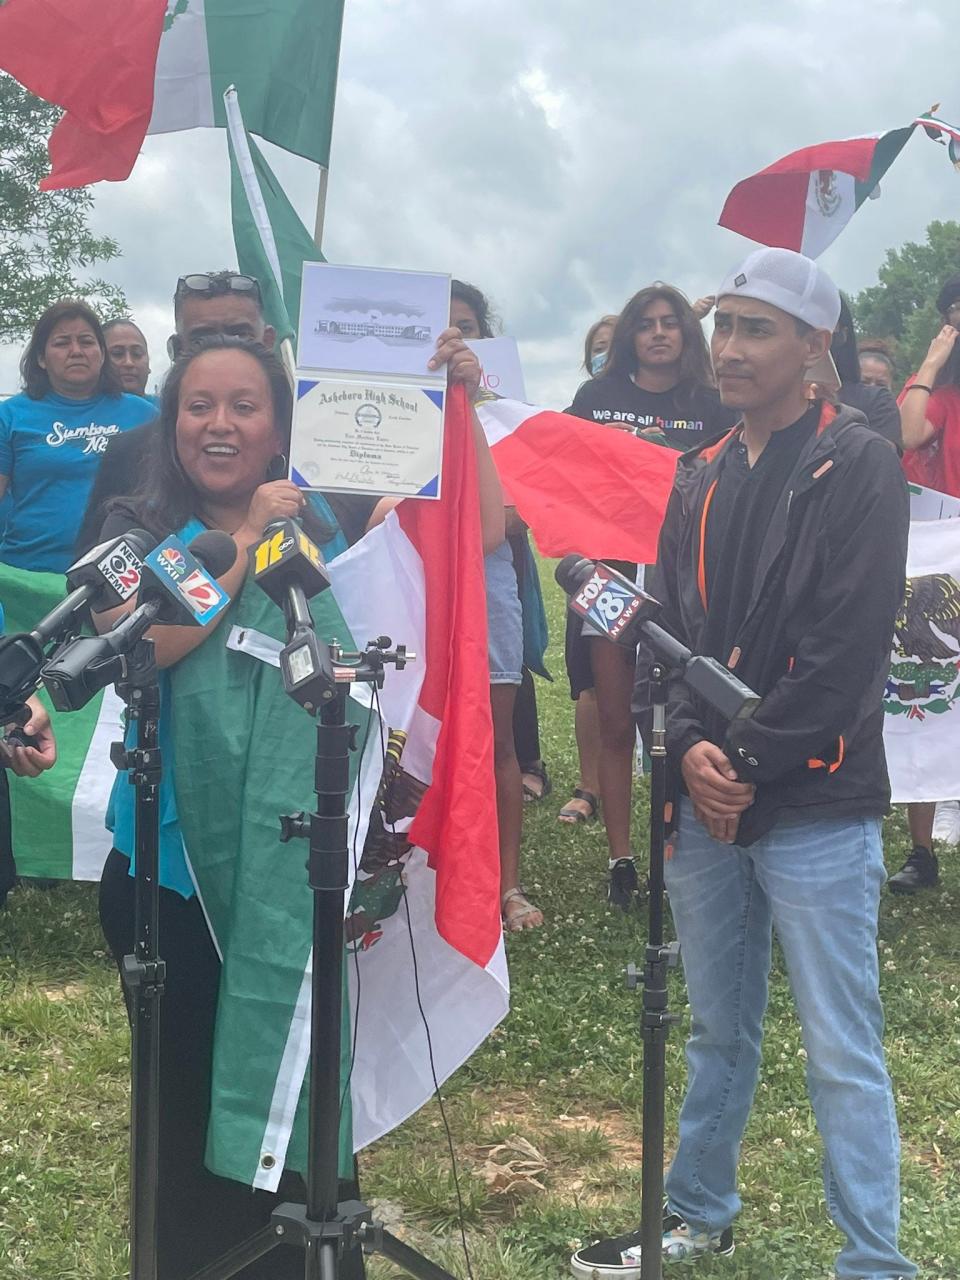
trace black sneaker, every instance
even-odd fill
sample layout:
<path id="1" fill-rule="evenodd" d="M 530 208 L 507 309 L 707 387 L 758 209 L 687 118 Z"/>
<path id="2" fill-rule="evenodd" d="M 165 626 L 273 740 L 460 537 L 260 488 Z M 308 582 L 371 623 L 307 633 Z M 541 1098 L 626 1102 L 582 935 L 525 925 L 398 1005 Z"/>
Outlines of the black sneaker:
<path id="1" fill-rule="evenodd" d="M 888 884 L 890 891 L 896 894 L 914 894 L 918 889 L 936 886 L 939 880 L 938 859 L 930 850 L 923 846 L 915 846 L 901 869 L 889 879 Z"/>
<path id="2" fill-rule="evenodd" d="M 636 866 L 633 858 L 619 858 L 610 869 L 607 894 L 607 902 L 625 912 L 629 911 L 633 904 L 633 898 L 638 886 Z"/>
<path id="3" fill-rule="evenodd" d="M 582 1280 L 604 1280 L 609 1277 L 619 1280 L 640 1280 L 641 1234 L 639 1230 L 612 1238 L 601 1240 L 575 1253 L 571 1259 L 572 1274 Z M 728 1257 L 733 1254 L 735 1246 L 731 1227 L 712 1235 L 702 1232 L 694 1232 L 680 1216 L 669 1212 L 664 1208 L 662 1251 L 664 1261 L 684 1261 L 711 1254 Z"/>

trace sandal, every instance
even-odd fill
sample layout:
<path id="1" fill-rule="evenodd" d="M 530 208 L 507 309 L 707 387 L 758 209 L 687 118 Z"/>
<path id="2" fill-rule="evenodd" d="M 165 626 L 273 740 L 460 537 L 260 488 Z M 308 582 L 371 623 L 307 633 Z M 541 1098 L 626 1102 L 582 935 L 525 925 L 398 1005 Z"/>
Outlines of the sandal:
<path id="1" fill-rule="evenodd" d="M 598 796 L 593 792 L 578 787 L 574 789 L 573 799 L 586 802 L 590 807 L 589 812 L 584 812 L 578 808 L 571 808 L 569 802 L 558 814 L 559 821 L 571 824 L 584 823 L 599 817 L 600 803 Z"/>
<path id="2" fill-rule="evenodd" d="M 540 763 L 520 767 L 523 778 L 530 776 L 539 780 L 542 786 L 539 791 L 523 782 L 523 797 L 524 803 L 532 803 L 543 799 L 550 795 L 553 786 L 544 764 Z"/>
<path id="3" fill-rule="evenodd" d="M 501 913 L 505 932 L 518 932 L 528 928 L 534 928 L 543 924 L 543 917 L 540 909 L 530 902 L 521 887 L 515 887 L 502 895 L 501 902 Z M 539 921 L 527 925 L 523 922 L 532 915 L 536 915 L 540 917 Z M 512 902 L 518 903 L 517 909 L 511 913 L 507 913 L 507 904 Z"/>

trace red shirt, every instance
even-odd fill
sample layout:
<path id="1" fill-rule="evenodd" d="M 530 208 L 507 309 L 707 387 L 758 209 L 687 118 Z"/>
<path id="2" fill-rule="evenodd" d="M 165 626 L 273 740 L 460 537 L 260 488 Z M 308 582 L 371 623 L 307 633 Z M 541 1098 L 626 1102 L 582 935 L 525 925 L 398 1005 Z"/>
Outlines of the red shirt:
<path id="1" fill-rule="evenodd" d="M 902 461 L 903 470 L 909 481 L 955 497 L 960 497 L 960 387 L 945 385 L 935 390 L 928 398 L 925 415 L 927 421 L 936 428 L 936 433 L 929 443 L 917 450 L 905 452 Z M 916 377 L 910 377 L 898 399 L 898 404 L 902 404 L 908 389 Z"/>

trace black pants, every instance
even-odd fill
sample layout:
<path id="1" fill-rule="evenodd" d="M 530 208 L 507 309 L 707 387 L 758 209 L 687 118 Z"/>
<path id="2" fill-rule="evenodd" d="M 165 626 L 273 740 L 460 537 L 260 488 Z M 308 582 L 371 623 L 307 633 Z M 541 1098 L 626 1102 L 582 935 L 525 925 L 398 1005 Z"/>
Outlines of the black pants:
<path id="1" fill-rule="evenodd" d="M 210 1174 L 203 1161 L 209 1111 L 213 1034 L 221 967 L 197 898 L 186 900 L 172 890 L 160 889 L 159 951 L 167 966 L 161 1016 L 159 1195 L 158 1216 L 158 1280 L 183 1280 L 265 1226 L 274 1207 L 283 1200 L 304 1201 L 305 1188 L 298 1174 L 283 1174 L 278 1194 L 256 1191 L 237 1182 Z M 129 859 L 114 849 L 105 864 L 100 890 L 100 918 L 104 934 L 116 963 L 133 950 L 134 880 L 129 874 Z M 240 1280 L 302 1280 L 304 1269 L 302 1250 L 281 1246 L 236 1274 Z M 363 1265 L 358 1253 L 355 1261 L 341 1267 L 342 1280 L 363 1280 Z M 341 1198 L 358 1194 L 355 1184 L 341 1184 Z"/>
<path id="2" fill-rule="evenodd" d="M 515 747 L 518 761 L 522 768 L 528 765 L 537 763 L 541 758 L 541 751 L 538 726 L 538 712 L 534 680 L 529 670 L 524 666 L 522 673 L 522 680 L 517 692 L 514 708 L 513 724 Z"/>

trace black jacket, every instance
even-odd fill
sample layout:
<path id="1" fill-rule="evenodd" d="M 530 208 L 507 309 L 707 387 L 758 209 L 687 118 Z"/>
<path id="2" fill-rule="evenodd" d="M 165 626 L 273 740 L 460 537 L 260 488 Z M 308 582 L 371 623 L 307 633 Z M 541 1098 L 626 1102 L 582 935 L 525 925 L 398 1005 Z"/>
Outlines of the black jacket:
<path id="1" fill-rule="evenodd" d="M 818 433 L 805 445 L 760 549 L 751 601 L 731 654 L 716 655 L 763 697 L 754 717 L 725 726 L 678 678 L 671 681 L 667 720 L 667 746 L 674 793 L 680 781 L 679 766 L 686 749 L 705 738 L 723 747 L 742 780 L 756 784 L 756 802 L 742 815 L 736 844 L 747 846 L 767 832 L 781 815 L 811 819 L 874 815 L 887 811 L 890 795 L 882 737 L 882 694 L 889 667 L 894 620 L 903 600 L 909 515 L 908 496 L 896 449 L 868 428 L 858 412 L 822 406 Z M 650 592 L 663 604 L 662 624 L 693 651 L 699 653 L 706 620 L 701 559 L 705 504 L 718 475 L 720 457 L 738 429 L 682 456 L 660 537 L 658 561 L 648 580 Z M 644 730 L 651 706 L 646 671 L 653 656 L 641 640 L 633 707 Z"/>

